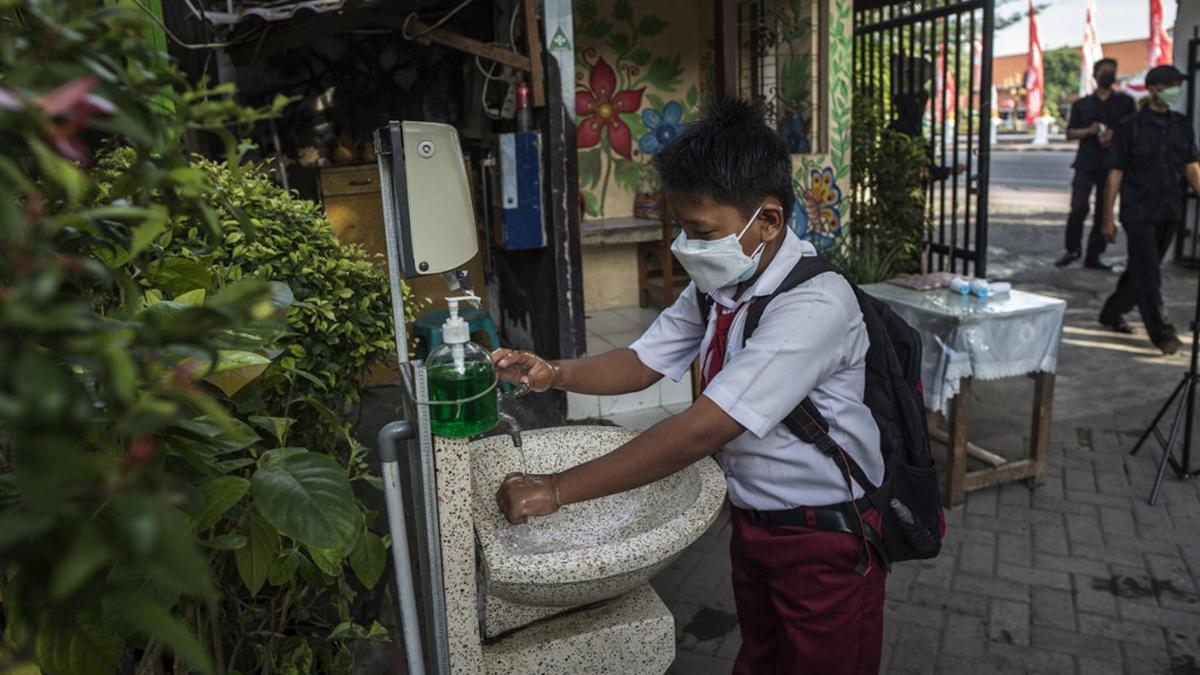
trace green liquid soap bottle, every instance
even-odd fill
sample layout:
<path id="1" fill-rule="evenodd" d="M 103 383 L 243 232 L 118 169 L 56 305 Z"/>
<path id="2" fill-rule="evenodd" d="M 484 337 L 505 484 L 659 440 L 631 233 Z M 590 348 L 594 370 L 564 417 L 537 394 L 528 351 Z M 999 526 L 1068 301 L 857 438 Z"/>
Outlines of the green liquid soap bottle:
<path id="1" fill-rule="evenodd" d="M 469 437 L 489 431 L 498 424 L 498 397 L 494 387 L 496 376 L 489 352 L 470 340 L 469 324 L 458 316 L 458 302 L 479 303 L 479 297 L 469 296 L 447 298 L 450 315 L 442 327 L 443 343 L 431 352 L 426 361 L 431 427 L 434 434 L 449 437 Z"/>

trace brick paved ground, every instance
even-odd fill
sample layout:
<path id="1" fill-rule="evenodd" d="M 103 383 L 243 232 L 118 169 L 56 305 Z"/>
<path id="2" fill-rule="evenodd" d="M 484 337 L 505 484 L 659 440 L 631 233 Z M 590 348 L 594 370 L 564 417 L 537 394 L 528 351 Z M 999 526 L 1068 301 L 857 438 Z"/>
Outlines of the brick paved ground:
<path id="1" fill-rule="evenodd" d="M 1110 673 L 1200 673 L 1200 481 L 1183 482 L 1169 474 L 1158 506 L 1146 505 L 1158 455 L 1157 447 L 1130 458 L 1128 451 L 1186 368 L 1186 358 L 1162 359 L 1145 349 L 1144 336 L 1129 339 L 1091 334 L 1098 305 L 1116 278 L 1084 270 L 1055 271 L 1046 264 L 1061 244 L 1060 214 L 1014 214 L 992 230 L 995 263 L 1021 280 L 1024 287 L 1068 298 L 1071 308 L 1060 364 L 1051 454 L 1045 484 L 1034 492 L 1019 483 L 971 493 L 965 505 L 949 512 L 950 529 L 943 553 L 933 561 L 896 565 L 888 582 L 884 668 L 885 673 L 1031 673 L 1095 675 Z M 679 655 L 670 673 L 700 675 L 729 672 L 740 643 L 729 580 L 728 519 L 724 514 L 708 533 L 652 582 L 676 616 Z M 1029 383 L 1016 381 L 976 385 L 972 426 L 981 445 L 1012 456 L 1027 439 Z M 1196 276 L 1173 268 L 1167 278 L 1168 304 L 1182 328 L 1189 317 Z"/>

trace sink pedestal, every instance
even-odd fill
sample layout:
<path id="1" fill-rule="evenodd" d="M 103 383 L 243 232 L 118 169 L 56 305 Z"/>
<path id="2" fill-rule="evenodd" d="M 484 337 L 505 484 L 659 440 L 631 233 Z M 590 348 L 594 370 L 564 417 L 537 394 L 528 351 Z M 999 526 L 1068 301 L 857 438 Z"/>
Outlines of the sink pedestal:
<path id="1" fill-rule="evenodd" d="M 675 658 L 675 637 L 673 616 L 649 584 L 594 608 L 571 612 L 521 629 L 482 647 L 483 673 L 526 675 L 545 673 L 600 673 L 618 675 L 662 675 Z"/>
<path id="2" fill-rule="evenodd" d="M 494 499 L 480 497 L 493 494 L 505 472 L 519 469 L 520 462 L 507 436 L 468 443 L 465 439 L 435 438 L 439 518 L 451 672 L 455 675 L 574 673 L 626 675 L 662 675 L 676 656 L 673 615 L 646 582 L 710 525 L 724 499 L 724 481 L 716 465 L 698 464 L 651 487 L 627 507 L 632 515 L 610 529 L 580 526 L 580 538 L 610 536 L 613 541 L 560 550 L 517 553 L 504 548 Z M 557 449 L 593 446 L 595 455 L 623 443 L 620 430 L 589 427 L 526 432 L 525 443 L 529 472 L 557 471 L 581 460 Z M 592 512 L 576 511 L 569 517 L 586 516 L 585 522 L 597 522 Z M 576 530 L 574 520 L 565 525 L 569 540 Z"/>

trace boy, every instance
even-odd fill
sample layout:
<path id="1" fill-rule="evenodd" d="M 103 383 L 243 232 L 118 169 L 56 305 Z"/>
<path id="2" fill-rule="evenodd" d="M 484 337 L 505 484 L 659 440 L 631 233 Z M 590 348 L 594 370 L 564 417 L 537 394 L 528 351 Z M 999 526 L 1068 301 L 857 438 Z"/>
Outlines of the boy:
<path id="1" fill-rule="evenodd" d="M 753 298 L 772 294 L 800 258 L 817 252 L 786 227 L 793 205 L 791 162 L 785 143 L 765 124 L 763 110 L 742 100 L 726 100 L 708 104 L 704 115 L 654 158 L 681 233 L 671 248 L 693 281 L 635 344 L 591 358 L 549 362 L 532 354 L 501 349 L 493 355 L 503 379 L 543 391 L 552 387 L 586 394 L 613 395 L 644 389 L 665 375 L 679 381 L 697 356 L 701 356 L 703 393 L 688 410 L 662 421 L 608 455 L 555 475 L 510 475 L 499 488 L 497 502 L 510 523 L 553 512 L 564 505 L 632 489 L 661 479 L 704 457 L 714 456 L 725 471 L 732 514 L 732 579 L 743 642 L 734 670 L 737 675 L 875 673 L 879 669 L 886 567 L 862 533 L 863 522 L 879 527 L 878 514 L 851 501 L 864 496 L 857 484 L 849 485 L 835 462 L 788 431 L 781 421 L 808 396 L 830 424 L 829 434 L 875 485 L 884 477 L 878 429 L 863 399 L 868 336 L 851 286 L 838 274 L 821 274 L 770 301 L 750 339 L 741 343 L 747 305 Z M 851 532 L 820 528 L 831 520 L 854 525 Z M 709 295 L 712 309 L 702 317 L 699 296 Z"/>

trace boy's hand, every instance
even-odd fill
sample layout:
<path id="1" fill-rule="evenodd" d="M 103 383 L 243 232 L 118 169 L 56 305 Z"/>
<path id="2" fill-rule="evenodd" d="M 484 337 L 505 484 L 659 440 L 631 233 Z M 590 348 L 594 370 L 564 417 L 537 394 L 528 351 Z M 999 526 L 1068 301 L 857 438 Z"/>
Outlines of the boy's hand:
<path id="1" fill-rule="evenodd" d="M 494 351 L 491 357 L 497 368 L 499 377 L 502 381 L 527 387 L 535 392 L 544 392 L 558 384 L 560 373 L 560 367 L 530 352 L 502 348 Z"/>
<path id="2" fill-rule="evenodd" d="M 552 474 L 542 475 L 511 473 L 505 478 L 496 495 L 498 507 L 507 520 L 513 524 L 525 523 L 529 516 L 547 515 L 556 512 L 561 506 L 556 485 L 557 475 Z"/>

